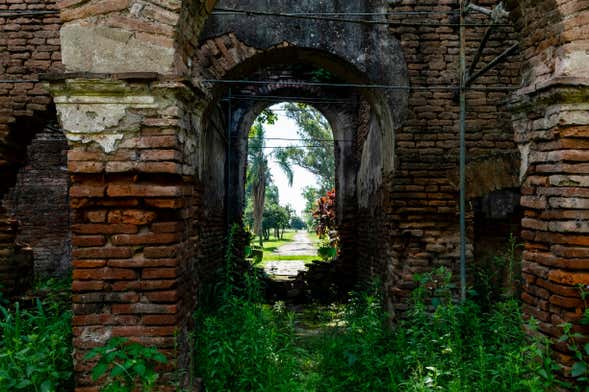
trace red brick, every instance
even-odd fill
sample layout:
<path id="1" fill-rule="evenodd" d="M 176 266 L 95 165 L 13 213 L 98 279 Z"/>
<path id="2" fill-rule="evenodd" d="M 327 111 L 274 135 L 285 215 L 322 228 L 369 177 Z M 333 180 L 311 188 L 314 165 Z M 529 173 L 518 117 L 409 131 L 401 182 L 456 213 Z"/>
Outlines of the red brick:
<path id="1" fill-rule="evenodd" d="M 137 233 L 138 229 L 137 225 L 127 224 L 76 224 L 72 226 L 72 232 L 80 234 L 113 234 L 117 233 L 124 234 L 132 234 Z"/>
<path id="2" fill-rule="evenodd" d="M 142 225 L 147 224 L 151 222 L 156 218 L 157 214 L 154 212 L 135 209 L 129 209 L 127 210 L 117 210 L 109 212 L 108 217 L 108 222 L 112 223 L 121 224 L 127 224 Z"/>
<path id="3" fill-rule="evenodd" d="M 72 284 L 72 291 L 74 292 L 91 291 L 98 291 L 103 289 L 104 287 L 104 282 L 100 281 L 82 281 L 74 280 Z"/>
<path id="4" fill-rule="evenodd" d="M 102 185 L 72 185 L 70 189 L 69 193 L 71 197 L 103 197 L 105 193 L 106 186 Z"/>
<path id="5" fill-rule="evenodd" d="M 98 325 L 130 325 L 139 324 L 140 320 L 139 316 L 119 315 L 113 315 L 109 313 L 102 313 L 100 314 L 78 315 L 74 315 L 72 322 L 73 326 Z"/>
<path id="6" fill-rule="evenodd" d="M 73 274 L 73 279 L 78 280 L 132 280 L 137 278 L 137 273 L 130 269 L 120 269 L 116 268 L 104 267 L 105 268 L 91 269 L 74 269 Z"/>
<path id="7" fill-rule="evenodd" d="M 81 236 L 77 235 L 72 238 L 72 246 L 89 247 L 97 247 L 102 246 L 106 244 L 106 240 L 104 236 Z"/>
<path id="8" fill-rule="evenodd" d="M 180 199 L 146 199 L 145 201 L 146 205 L 157 208 L 168 209 L 179 209 L 185 206 L 184 200 Z"/>
<path id="9" fill-rule="evenodd" d="M 137 290 L 141 288 L 142 286 L 142 282 L 138 281 L 121 281 L 119 282 L 114 282 L 110 285 L 110 289 L 113 291 L 122 291 Z"/>
<path id="10" fill-rule="evenodd" d="M 589 247 L 584 248 L 580 247 L 572 247 L 560 245 L 554 245 L 550 248 L 554 253 L 556 255 L 569 258 L 589 258 Z"/>
<path id="11" fill-rule="evenodd" d="M 112 304 L 112 310 L 113 314 L 176 314 L 178 309 L 176 305 L 147 304 L 141 303 L 135 304 Z"/>
<path id="12" fill-rule="evenodd" d="M 72 255 L 74 258 L 85 259 L 126 259 L 132 257 L 132 249 L 124 247 L 104 247 L 100 248 L 80 248 L 72 250 Z"/>
<path id="13" fill-rule="evenodd" d="M 134 303 L 138 302 L 139 298 L 138 294 L 134 292 L 94 292 L 92 293 L 87 293 L 75 295 L 72 296 L 72 301 L 76 303 Z"/>
<path id="14" fill-rule="evenodd" d="M 104 267 L 106 264 L 106 260 L 94 260 L 91 259 L 87 260 L 76 260 L 72 261 L 72 266 L 75 268 L 95 268 Z"/>
<path id="15" fill-rule="evenodd" d="M 145 268 L 142 273 L 142 279 L 164 279 L 175 278 L 178 276 L 178 272 L 176 268 Z"/>
<path id="16" fill-rule="evenodd" d="M 162 247 L 145 247 L 143 253 L 146 258 L 168 258 L 175 257 L 177 252 L 177 247 L 173 246 L 164 246 Z"/>
<path id="17" fill-rule="evenodd" d="M 589 273 L 573 272 L 561 270 L 552 270 L 548 276 L 549 280 L 554 282 L 568 285 L 575 286 L 580 284 L 585 286 L 589 285 Z"/>
<path id="18" fill-rule="evenodd" d="M 107 191 L 107 195 L 113 197 L 128 197 L 132 196 L 137 197 L 167 197 L 182 196 L 184 191 L 182 186 L 177 186 L 171 185 L 165 186 L 161 185 L 141 184 L 126 184 L 114 185 L 108 185 Z"/>
<path id="19" fill-rule="evenodd" d="M 556 295 L 554 295 L 550 297 L 550 303 L 566 308 L 573 308 L 582 307 L 585 305 L 584 304 L 580 297 L 577 296 L 576 298 L 567 297 Z"/>
<path id="20" fill-rule="evenodd" d="M 151 230 L 155 233 L 173 233 L 182 232 L 184 229 L 184 224 L 181 222 L 160 222 L 156 223 L 151 224 Z"/>
<path id="21" fill-rule="evenodd" d="M 85 161 L 68 161 L 68 170 L 72 173 L 99 173 L 104 171 L 105 165 L 103 162 Z"/>
<path id="22" fill-rule="evenodd" d="M 177 173 L 181 173 L 182 169 L 182 165 L 178 163 L 172 162 L 141 162 L 136 165 L 138 171 L 148 173 L 170 173 L 174 174 Z"/>
<path id="23" fill-rule="evenodd" d="M 127 326 L 113 327 L 112 330 L 113 336 L 120 336 L 124 337 L 135 336 L 141 337 L 142 336 L 174 336 L 176 331 L 176 327 L 174 326 L 159 327 L 151 326 L 134 326 L 131 325 Z"/>
<path id="24" fill-rule="evenodd" d="M 140 159 L 143 161 L 181 161 L 181 155 L 179 151 L 173 150 L 143 150 L 140 155 Z"/>
<path id="25" fill-rule="evenodd" d="M 175 325 L 178 321 L 178 317 L 175 315 L 146 315 L 142 317 L 142 323 L 145 325 Z"/>
<path id="26" fill-rule="evenodd" d="M 106 217 L 107 211 L 105 210 L 96 210 L 94 211 L 87 211 L 86 213 L 86 217 L 89 222 L 94 223 L 105 223 L 106 221 Z"/>
<path id="27" fill-rule="evenodd" d="M 134 259 L 122 260 L 109 260 L 108 265 L 112 267 L 127 268 L 135 268 L 158 267 L 173 267 L 177 266 L 178 262 L 176 259 L 154 259 L 132 258 Z"/>
<path id="28" fill-rule="evenodd" d="M 173 280 L 145 280 L 140 282 L 140 286 L 143 291 L 163 290 L 167 290 L 176 287 L 177 282 L 174 278 Z"/>
<path id="29" fill-rule="evenodd" d="M 150 301 L 153 302 L 173 303 L 178 301 L 179 297 L 179 293 L 175 289 L 170 291 L 160 291 L 145 293 L 146 298 Z"/>
<path id="30" fill-rule="evenodd" d="M 141 245 L 164 244 L 168 244 L 177 242 L 180 240 L 180 236 L 176 233 L 147 233 L 143 234 L 130 235 L 124 234 L 114 235 L 110 238 L 113 245 Z"/>

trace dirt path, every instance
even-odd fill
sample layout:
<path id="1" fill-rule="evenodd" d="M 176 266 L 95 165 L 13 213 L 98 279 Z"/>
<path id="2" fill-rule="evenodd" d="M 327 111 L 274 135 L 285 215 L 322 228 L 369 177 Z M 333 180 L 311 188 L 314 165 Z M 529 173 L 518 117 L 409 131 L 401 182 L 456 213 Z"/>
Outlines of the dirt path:
<path id="1" fill-rule="evenodd" d="M 281 255 L 317 255 L 317 247 L 313 243 L 306 231 L 298 231 L 295 235 L 293 242 L 289 243 L 278 248 L 274 253 Z"/>
<path id="2" fill-rule="evenodd" d="M 280 247 L 272 253 L 282 256 L 305 256 L 310 255 L 312 256 L 317 254 L 317 248 L 310 238 L 306 231 L 299 231 L 295 234 L 294 241 Z M 305 260 L 282 260 L 270 261 L 265 264 L 264 269 L 268 274 L 279 278 L 286 279 L 297 276 L 298 272 L 306 270 Z"/>

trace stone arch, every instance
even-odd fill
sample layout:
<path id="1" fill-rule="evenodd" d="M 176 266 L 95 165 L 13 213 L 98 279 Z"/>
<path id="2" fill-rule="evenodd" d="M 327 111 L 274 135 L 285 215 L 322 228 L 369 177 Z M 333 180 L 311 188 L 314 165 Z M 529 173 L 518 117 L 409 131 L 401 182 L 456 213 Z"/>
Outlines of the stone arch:
<path id="1" fill-rule="evenodd" d="M 336 134 L 340 133 L 350 139 L 357 138 L 354 144 L 336 146 L 336 183 L 343 192 L 337 192 L 346 202 L 338 203 L 338 210 L 350 209 L 345 220 L 349 236 L 365 243 L 363 249 L 374 250 L 361 271 L 355 265 L 351 267 L 352 275 L 363 275 L 367 279 L 381 273 L 372 264 L 384 262 L 383 249 L 375 244 L 385 235 L 373 232 L 375 227 L 369 222 L 379 214 L 378 207 L 382 206 L 383 188 L 390 185 L 385 178 L 390 180 L 394 172 L 394 138 L 395 120 L 402 117 L 403 106 L 395 107 L 392 102 L 403 100 L 404 91 L 388 91 L 375 89 L 333 88 L 305 85 L 309 78 L 289 74 L 288 67 L 294 64 L 329 71 L 339 83 L 366 84 L 375 83 L 370 76 L 340 56 L 314 48 L 305 48 L 286 42 L 264 50 L 255 49 L 243 43 L 233 33 L 204 41 L 198 56 L 205 79 L 226 80 L 255 80 L 260 81 L 275 80 L 277 83 L 241 83 L 232 89 L 244 91 L 262 101 L 248 107 L 237 103 L 232 106 L 231 130 L 232 140 L 232 154 L 237 154 L 233 162 L 242 166 L 232 166 L 233 177 L 229 180 L 229 194 L 238 195 L 243 192 L 247 134 L 242 130 L 252 123 L 258 111 L 268 105 L 282 101 L 297 101 L 288 96 L 317 97 L 328 97 L 349 96 L 354 97 L 348 107 L 331 105 L 315 105 L 332 124 Z M 211 83 L 208 93 L 212 100 L 211 107 L 215 107 L 217 100 L 228 90 L 230 85 L 219 83 Z M 366 222 L 366 233 L 358 233 L 355 225 L 362 216 Z M 237 195 L 232 215 L 238 216 L 243 200 Z M 356 240 L 349 245 L 350 260 L 355 259 Z M 361 119 L 360 107 L 369 108 Z"/>
<path id="2" fill-rule="evenodd" d="M 351 74 L 334 72 L 349 82 L 406 85 L 428 79 L 455 82 L 455 46 L 441 44 L 429 28 L 391 32 L 386 26 L 370 28 L 326 22 L 289 23 L 284 19 L 268 17 L 266 29 L 258 29 L 256 16 L 207 16 L 215 1 L 190 1 L 158 3 L 135 1 L 62 1 L 62 49 L 67 72 L 91 72 L 52 82 L 58 108 L 71 108 L 67 131 L 86 131 L 84 142 L 73 141 L 74 155 L 85 158 L 70 168 L 75 184 L 70 193 L 76 210 L 74 290 L 74 332 L 79 386 L 92 385 L 81 359 L 85 350 L 115 335 L 130 336 L 147 344 L 155 344 L 177 358 L 176 367 L 188 368 L 189 352 L 174 352 L 176 337 L 186 340 L 190 313 L 197 304 L 197 289 L 205 283 L 197 269 L 211 270 L 225 233 L 225 222 L 201 214 L 207 189 L 224 183 L 203 183 L 199 163 L 212 161 L 201 154 L 209 142 L 222 151 L 224 137 L 210 127 L 227 127 L 223 104 L 207 109 L 222 93 L 201 82 L 203 78 L 247 77 L 260 64 L 259 59 L 289 52 L 329 53 L 360 72 Z M 586 6 L 579 1 L 510 1 L 510 5 L 523 27 L 524 57 L 523 88 L 513 96 L 514 129 L 526 163 L 521 203 L 525 209 L 524 312 L 540 319 L 540 331 L 552 337 L 558 332 L 554 325 L 571 319 L 577 324 L 581 303 L 574 284 L 587 284 L 587 229 L 576 217 L 587 215 L 587 185 L 584 173 L 573 173 L 575 165 L 588 162 L 586 149 L 586 63 L 578 62 L 582 49 L 578 43 L 586 32 Z M 456 106 L 449 92 L 384 90 L 360 109 L 361 122 L 369 128 L 395 132 L 413 116 L 419 119 L 397 133 L 399 143 L 384 143 L 396 149 L 380 151 L 391 164 L 390 173 L 383 173 L 382 202 L 387 214 L 374 216 L 368 208 L 360 225 L 382 227 L 387 233 L 369 232 L 363 252 L 375 260 L 381 255 L 385 265 L 367 265 L 368 273 L 384 275 L 399 304 L 412 288 L 412 275 L 440 265 L 454 266 L 457 256 L 455 190 L 443 174 L 455 150 Z M 385 10 L 397 3 L 374 0 L 340 2 L 299 1 L 300 11 L 333 11 Z M 257 0 L 221 0 L 222 7 L 259 9 Z M 86 115 L 114 112 L 119 116 L 104 127 Z M 391 247 L 382 239 L 396 236 L 408 241 Z M 289 0 L 274 1 L 275 10 L 288 10 Z M 456 30 L 444 27 L 445 39 L 453 40 Z M 491 137 L 490 150 L 499 150 L 501 141 Z M 221 172 L 226 163 L 222 157 L 212 172 Z M 363 185 L 370 196 L 376 178 Z M 369 158 L 378 157 L 369 150 L 357 154 Z M 439 55 L 444 59 L 428 57 L 426 50 Z M 363 146 L 379 145 L 376 137 Z M 410 48 L 425 49 L 415 57 Z M 442 1 L 439 7 L 456 8 Z M 366 158 L 365 169 L 374 164 Z"/>

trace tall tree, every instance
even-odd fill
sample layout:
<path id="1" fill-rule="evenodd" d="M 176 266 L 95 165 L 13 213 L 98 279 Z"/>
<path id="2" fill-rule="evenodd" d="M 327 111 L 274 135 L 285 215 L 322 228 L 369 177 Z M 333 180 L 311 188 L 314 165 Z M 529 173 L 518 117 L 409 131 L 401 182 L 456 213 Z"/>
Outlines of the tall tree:
<path id="1" fill-rule="evenodd" d="M 335 187 L 335 165 L 334 144 L 332 131 L 330 125 L 322 114 L 311 106 L 300 103 L 289 103 L 284 106 L 287 117 L 292 119 L 297 123 L 298 127 L 297 133 L 301 139 L 301 144 L 313 147 L 293 147 L 281 150 L 277 152 L 277 160 L 288 162 L 306 169 L 318 177 L 319 181 L 319 194 L 323 194 Z"/>
<path id="2" fill-rule="evenodd" d="M 264 137 L 265 135 L 264 128 L 261 122 L 256 121 L 249 134 L 248 162 L 247 181 L 248 185 L 251 186 L 251 191 L 253 202 L 253 232 L 259 236 L 260 247 L 263 245 L 263 232 L 262 224 L 264 208 L 268 167 L 268 163 L 264 151 L 265 144 Z"/>
<path id="3" fill-rule="evenodd" d="M 252 196 L 253 204 L 253 232 L 259 236 L 259 244 L 263 247 L 263 223 L 266 193 L 266 187 L 272 183 L 271 176 L 268 165 L 268 157 L 273 155 L 280 167 L 287 177 L 290 186 L 292 186 L 294 174 L 290 165 L 286 157 L 275 154 L 267 154 L 266 149 L 264 123 L 274 124 L 276 120 L 276 116 L 271 110 L 267 109 L 257 118 L 249 133 L 248 160 L 248 166 L 246 182 L 246 193 Z M 278 195 L 276 190 L 276 205 L 278 202 Z"/>

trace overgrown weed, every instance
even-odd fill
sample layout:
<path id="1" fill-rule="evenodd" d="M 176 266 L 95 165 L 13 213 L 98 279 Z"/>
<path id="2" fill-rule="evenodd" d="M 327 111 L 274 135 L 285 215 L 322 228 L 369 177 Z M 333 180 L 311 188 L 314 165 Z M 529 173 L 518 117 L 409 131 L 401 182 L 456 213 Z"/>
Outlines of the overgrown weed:
<path id="1" fill-rule="evenodd" d="M 34 297 L 41 294 L 43 299 L 33 298 L 34 305 L 26 309 L 17 302 L 9 307 L 0 304 L 0 391 L 47 392 L 73 390 L 73 378 L 71 322 L 71 306 L 69 302 L 69 280 L 51 279 L 37 285 L 33 291 Z"/>
<path id="2" fill-rule="evenodd" d="M 305 338 L 294 333 L 293 316 L 281 306 L 273 308 L 261 304 L 256 278 L 249 274 L 244 279 L 246 288 L 226 288 L 221 307 L 212 313 L 197 315 L 196 356 L 197 374 L 203 377 L 208 391 L 315 391 L 319 392 L 378 391 L 515 391 L 550 391 L 557 383 L 554 376 L 555 364 L 550 358 L 546 342 L 532 339 L 524 331 L 524 324 L 518 302 L 508 295 L 499 303 L 486 303 L 483 308 L 472 299 L 458 304 L 454 299 L 451 273 L 443 268 L 415 278 L 419 284 L 414 293 L 412 306 L 394 328 L 390 328 L 378 289 L 353 294 L 347 304 L 318 311 L 301 312 L 313 318 L 311 324 L 322 323 L 320 335 Z M 535 328 L 532 322 L 527 328 Z"/>

